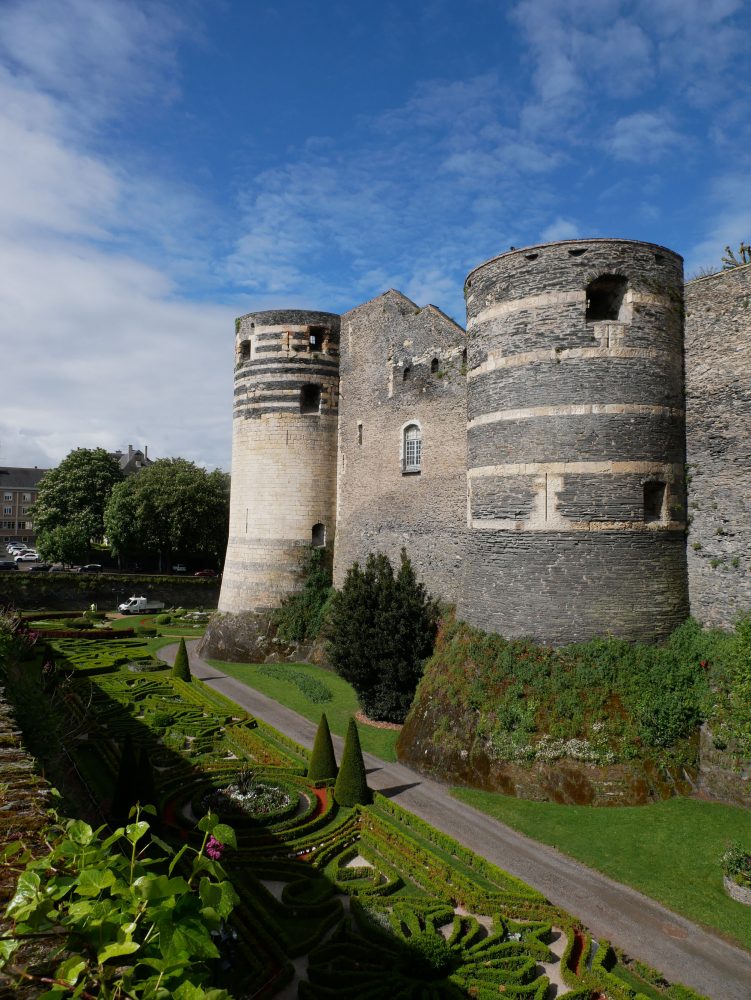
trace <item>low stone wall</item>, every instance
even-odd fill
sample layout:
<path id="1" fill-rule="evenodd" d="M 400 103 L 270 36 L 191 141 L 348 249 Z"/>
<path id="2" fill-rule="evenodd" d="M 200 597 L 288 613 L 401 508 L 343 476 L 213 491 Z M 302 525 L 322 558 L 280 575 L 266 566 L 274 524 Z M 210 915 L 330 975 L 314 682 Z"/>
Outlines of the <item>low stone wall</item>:
<path id="1" fill-rule="evenodd" d="M 723 883 L 725 890 L 730 897 L 736 901 L 745 905 L 751 905 L 751 889 L 740 885 L 727 877 L 723 875 Z"/>
<path id="2" fill-rule="evenodd" d="M 751 761 L 735 752 L 732 747 L 720 750 L 715 747 L 713 735 L 706 725 L 701 728 L 700 739 L 700 765 L 698 777 L 698 788 L 703 795 L 723 801 L 751 808 Z"/>
<path id="3" fill-rule="evenodd" d="M 167 606 L 200 607 L 211 609 L 217 606 L 220 580 L 190 577 L 111 573 L 89 574 L 67 573 L 51 574 L 13 571 L 0 573 L 0 606 L 11 606 L 19 610 L 49 609 L 66 610 L 84 610 L 95 602 L 100 610 L 114 610 L 118 604 L 133 595 L 142 595 L 164 602 Z"/>

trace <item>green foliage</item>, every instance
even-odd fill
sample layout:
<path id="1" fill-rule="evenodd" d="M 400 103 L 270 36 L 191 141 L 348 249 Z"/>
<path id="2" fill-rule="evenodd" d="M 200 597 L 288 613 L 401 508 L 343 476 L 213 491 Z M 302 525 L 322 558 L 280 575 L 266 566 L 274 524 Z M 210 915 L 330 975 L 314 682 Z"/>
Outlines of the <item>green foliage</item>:
<path id="1" fill-rule="evenodd" d="M 371 718 L 401 723 L 407 714 L 426 659 L 432 652 L 438 621 L 438 606 L 416 578 L 406 552 L 402 549 L 400 569 L 395 576 L 389 559 L 383 554 L 369 554 L 364 570 L 356 563 L 349 569 L 343 588 L 332 599 L 329 619 L 330 655 L 335 670 L 355 688 L 363 708 Z"/>
<path id="2" fill-rule="evenodd" d="M 279 637 L 287 643 L 296 643 L 315 639 L 321 632 L 331 599 L 333 595 L 330 551 L 322 547 L 311 547 L 304 571 L 305 582 L 301 591 L 285 599 L 281 607 L 275 610 L 271 619 Z"/>
<path id="3" fill-rule="evenodd" d="M 156 616 L 155 621 L 156 625 L 167 625 L 171 623 L 172 619 L 172 615 L 164 613 L 166 614 L 160 614 Z"/>
<path id="4" fill-rule="evenodd" d="M 302 671 L 286 665 L 263 665 L 258 668 L 258 672 L 262 675 L 285 681 L 294 684 L 307 699 L 315 703 L 324 703 L 332 700 L 332 694 L 329 688 L 319 680 Z"/>
<path id="5" fill-rule="evenodd" d="M 331 780 L 335 779 L 337 775 L 337 767 L 331 735 L 326 714 L 322 713 L 318 727 L 308 767 L 307 775 L 309 780 L 313 782 Z"/>
<path id="6" fill-rule="evenodd" d="M 565 757 L 604 764 L 652 753 L 659 755 L 691 738 L 708 711 L 711 673 L 727 660 L 731 641 L 721 633 L 705 632 L 692 619 L 680 627 L 663 646 L 632 645 L 621 639 L 600 639 L 556 649 L 541 647 L 528 640 L 512 640 L 479 631 L 450 618 L 443 622 L 435 654 L 428 664 L 414 705 L 417 712 L 429 703 L 442 705 L 447 725 L 468 747 L 472 744 L 500 760 L 523 761 Z M 457 719 L 471 720 L 471 730 L 461 734 Z"/>
<path id="7" fill-rule="evenodd" d="M 745 850 L 737 840 L 729 843 L 720 861 L 722 872 L 726 877 L 747 888 L 751 888 L 751 853 Z"/>
<path id="8" fill-rule="evenodd" d="M 219 864 L 206 855 L 217 820 L 206 816 L 198 826 L 205 833 L 199 850 L 185 845 L 176 856 L 166 844 L 149 835 L 149 823 L 142 819 L 143 810 L 135 810 L 131 822 L 104 838 L 104 828 L 95 831 L 81 820 L 68 820 L 48 831 L 49 854 L 33 859 L 18 845 L 14 863 L 24 862 L 15 893 L 5 912 L 14 925 L 11 934 L 4 938 L 0 959 L 6 975 L 14 976 L 8 960 L 27 937 L 56 942 L 44 971 L 16 970 L 19 977 L 55 984 L 44 995 L 50 999 L 93 994 L 104 1000 L 128 997 L 154 998 L 168 996 L 213 1000 L 228 997 L 224 991 L 207 988 L 210 961 L 220 956 L 211 934 L 228 918 L 239 899 Z"/>
<path id="9" fill-rule="evenodd" d="M 347 806 L 364 805 L 370 803 L 372 796 L 367 784 L 364 763 L 356 724 L 354 719 L 350 719 L 349 725 L 345 739 L 341 764 L 334 788 L 334 799 L 340 805 Z"/>
<path id="10" fill-rule="evenodd" d="M 191 682 L 191 676 L 187 651 L 184 638 L 181 638 L 179 644 L 172 671 L 173 676 L 187 682 Z"/>
<path id="11" fill-rule="evenodd" d="M 186 560 L 218 565 L 226 552 L 229 512 L 229 477 L 218 469 L 210 473 L 187 460 L 172 458 L 158 460 L 135 475 L 128 477 L 113 490 L 104 515 L 107 536 L 114 553 L 134 557 L 160 552 L 164 563 L 168 566 L 176 553 Z"/>
<path id="12" fill-rule="evenodd" d="M 729 746 L 742 757 L 751 758 L 751 616 L 738 621 L 734 635 L 728 638 L 724 645 L 724 657 L 719 657 L 712 675 L 712 693 L 708 714 L 717 746 Z"/>
<path id="13" fill-rule="evenodd" d="M 114 486 L 123 481 L 123 475 L 116 460 L 101 448 L 91 450 L 82 448 L 73 450 L 55 469 L 46 472 L 40 483 L 37 499 L 31 511 L 37 530 L 37 547 L 43 559 L 71 563 L 85 557 L 91 542 L 104 536 L 104 510 Z"/>
<path id="14" fill-rule="evenodd" d="M 137 776 L 137 769 L 138 763 L 130 734 L 126 734 L 121 751 L 117 777 L 115 784 L 110 811 L 113 826 L 120 826 L 126 822 L 132 808 L 138 803 L 139 795 Z"/>

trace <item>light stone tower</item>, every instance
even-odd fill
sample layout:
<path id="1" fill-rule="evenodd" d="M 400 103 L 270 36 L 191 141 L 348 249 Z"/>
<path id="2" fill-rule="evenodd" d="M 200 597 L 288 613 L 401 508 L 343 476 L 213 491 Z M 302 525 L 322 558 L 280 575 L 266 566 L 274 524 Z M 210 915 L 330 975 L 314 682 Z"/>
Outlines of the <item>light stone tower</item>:
<path id="1" fill-rule="evenodd" d="M 229 539 L 219 604 L 221 612 L 265 611 L 276 607 L 301 585 L 300 567 L 309 546 L 333 545 L 336 509 L 336 475 L 340 316 L 330 313 L 290 310 L 251 313 L 236 320 L 232 469 Z"/>
<path id="2" fill-rule="evenodd" d="M 474 269 L 466 281 L 468 325 L 468 554 L 459 616 L 482 629 L 559 645 L 613 632 L 629 639 L 656 640 L 669 634 L 688 614 L 685 544 L 682 258 L 652 243 L 596 239 L 548 244 L 506 253 Z"/>

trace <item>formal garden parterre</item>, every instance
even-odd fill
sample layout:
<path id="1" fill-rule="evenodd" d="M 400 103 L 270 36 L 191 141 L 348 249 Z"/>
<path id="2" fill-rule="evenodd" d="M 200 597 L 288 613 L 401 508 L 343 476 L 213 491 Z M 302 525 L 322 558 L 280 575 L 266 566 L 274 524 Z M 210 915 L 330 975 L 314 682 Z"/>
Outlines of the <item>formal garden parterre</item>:
<path id="1" fill-rule="evenodd" d="M 626 972 L 607 942 L 593 942 L 575 918 L 550 904 L 543 896 L 376 793 L 372 804 L 340 805 L 335 798 L 333 780 L 308 780 L 309 752 L 196 680 L 180 680 L 151 655 L 147 639 L 37 638 L 31 622 L 25 661 L 8 654 L 4 667 L 9 687 L 32 683 L 52 720 L 102 821 L 111 822 L 116 808 L 149 794 L 156 799 L 152 828 L 156 841 L 219 855 L 238 899 L 228 930 L 222 924 L 214 938 L 220 957 L 210 962 L 212 977 L 236 996 L 271 997 L 285 989 L 304 998 L 351 997 L 512 997 L 545 1000 L 552 977 L 572 1000 L 697 997 L 690 991 L 663 983 L 656 975 Z M 205 814 L 216 816 L 209 845 Z"/>

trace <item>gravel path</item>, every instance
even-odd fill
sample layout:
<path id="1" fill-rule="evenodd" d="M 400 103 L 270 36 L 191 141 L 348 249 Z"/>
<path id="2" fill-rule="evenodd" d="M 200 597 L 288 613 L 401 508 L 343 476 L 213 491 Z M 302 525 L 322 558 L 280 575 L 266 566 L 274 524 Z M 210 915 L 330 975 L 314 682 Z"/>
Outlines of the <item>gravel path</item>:
<path id="1" fill-rule="evenodd" d="M 447 788 L 400 764 L 387 763 L 371 755 L 364 755 L 369 785 L 503 869 L 524 880 L 554 903 L 580 918 L 597 939 L 607 939 L 627 953 L 661 970 L 672 981 L 681 982 L 714 1000 L 751 1000 L 751 954 L 694 924 L 634 890 L 616 882 L 549 847 L 536 842 L 451 797 Z M 196 641 L 187 643 L 192 673 L 255 715 L 308 748 L 312 747 L 316 726 L 298 714 L 209 665 L 195 653 Z M 177 646 L 164 647 L 159 654 L 168 662 L 173 662 Z M 340 756 L 344 740 L 333 736 L 335 749 Z"/>

